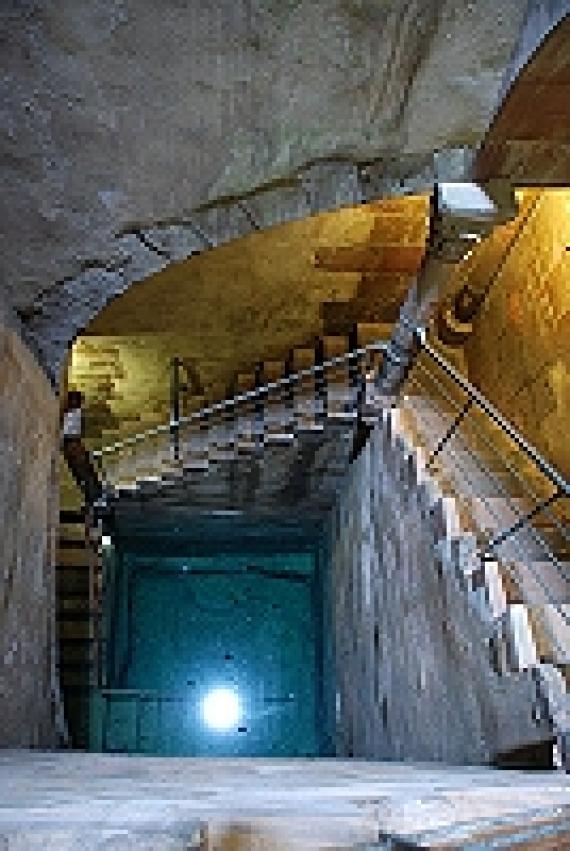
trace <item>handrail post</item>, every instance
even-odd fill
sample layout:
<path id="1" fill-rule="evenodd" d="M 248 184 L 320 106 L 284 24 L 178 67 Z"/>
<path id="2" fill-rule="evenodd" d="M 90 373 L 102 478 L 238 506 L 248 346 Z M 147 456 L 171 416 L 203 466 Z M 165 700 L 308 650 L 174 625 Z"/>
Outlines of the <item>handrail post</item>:
<path id="1" fill-rule="evenodd" d="M 469 398 L 464 406 L 454 419 L 443 436 L 438 442 L 436 446 L 430 455 L 426 464 L 426 469 L 430 469 L 437 457 L 445 447 L 448 442 L 453 436 L 460 425 L 469 412 L 473 404 L 473 400 Z"/>
<path id="2" fill-rule="evenodd" d="M 325 359 L 324 344 L 322 338 L 318 338 L 315 350 L 316 355 L 315 360 L 315 392 L 317 403 L 317 421 L 326 422 L 328 413 L 327 373 L 324 365 Z"/>
<path id="3" fill-rule="evenodd" d="M 255 365 L 255 384 L 254 388 L 256 392 L 252 408 L 253 408 L 254 423 L 253 436 L 256 449 L 260 449 L 263 446 L 265 438 L 265 410 L 266 400 L 261 392 L 263 388 L 264 367 L 261 361 Z"/>
<path id="4" fill-rule="evenodd" d="M 570 496 L 570 484 L 541 454 L 534 446 L 530 444 L 512 423 L 504 417 L 496 407 L 466 378 L 435 348 L 430 344 L 427 338 L 427 330 L 423 327 L 415 327 L 414 336 L 421 350 L 426 353 L 455 384 L 461 388 L 474 403 L 498 424 L 505 433 L 517 446 L 551 482 L 560 492 L 560 496 L 565 497 Z"/>
<path id="5" fill-rule="evenodd" d="M 173 458 L 177 463 L 180 459 L 180 394 L 181 390 L 180 371 L 182 364 L 181 358 L 174 357 L 171 362 L 170 422 L 171 447 Z"/>

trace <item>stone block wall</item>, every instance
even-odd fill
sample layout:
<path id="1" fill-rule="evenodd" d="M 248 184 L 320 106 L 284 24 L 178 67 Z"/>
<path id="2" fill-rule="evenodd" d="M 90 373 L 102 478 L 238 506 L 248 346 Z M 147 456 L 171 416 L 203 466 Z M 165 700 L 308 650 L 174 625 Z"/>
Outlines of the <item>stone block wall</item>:
<path id="1" fill-rule="evenodd" d="M 564 475 L 570 475 L 570 442 L 567 438 L 570 422 L 570 191 L 553 189 L 541 192 L 515 242 L 498 263 L 489 264 L 489 278 L 494 277 L 488 298 L 474 322 L 473 333 L 464 346 L 469 377 L 481 390 Z M 525 194 L 521 192 L 522 208 Z"/>
<path id="2" fill-rule="evenodd" d="M 546 725 L 538 728 L 532 718 L 535 689 L 529 672 L 501 678 L 492 670 L 486 626 L 469 602 L 460 581 L 462 552 L 471 544 L 462 529 L 452 499 L 444 496 L 431 479 L 426 477 L 418 454 L 393 430 L 393 418 L 387 413 L 353 466 L 331 527 L 331 572 L 336 668 L 336 755 L 381 759 L 437 760 L 452 763 L 487 763 L 496 753 L 550 738 Z"/>
<path id="3" fill-rule="evenodd" d="M 16 324 L 0 314 L 0 747 L 50 747 L 56 743 L 54 716 L 56 701 L 54 657 L 55 600 L 54 555 L 57 508 L 56 471 L 58 432 L 58 403 L 46 377 L 20 339 Z"/>
<path id="4" fill-rule="evenodd" d="M 69 382 L 86 393 L 88 436 L 106 443 L 168 421 L 170 400 L 170 361 L 181 357 L 191 374 L 190 391 L 186 396 L 187 408 L 199 408 L 209 400 L 224 398 L 237 371 L 252 372 L 258 360 L 285 360 L 292 346 L 310 344 L 314 337 L 323 333 L 323 305 L 346 306 L 352 303 L 361 275 L 355 271 L 330 272 L 315 266 L 314 251 L 337 246 L 367 245 L 380 221 L 384 242 L 398 242 L 398 226 L 407 225 L 406 239 L 418 242 L 425 226 L 426 197 L 395 201 L 381 218 L 382 205 L 362 205 L 259 231 L 181 263 L 172 263 L 162 273 L 151 276 L 108 305 L 74 343 L 70 360 Z"/>

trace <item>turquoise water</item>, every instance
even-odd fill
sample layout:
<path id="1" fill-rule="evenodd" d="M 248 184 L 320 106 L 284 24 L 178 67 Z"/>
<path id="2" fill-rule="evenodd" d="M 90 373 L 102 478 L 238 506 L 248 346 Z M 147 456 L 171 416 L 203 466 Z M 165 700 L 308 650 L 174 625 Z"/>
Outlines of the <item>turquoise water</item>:
<path id="1" fill-rule="evenodd" d="M 256 552 L 184 557 L 151 556 L 124 550 L 107 559 L 105 614 L 106 656 L 106 689 L 95 692 L 92 710 L 92 750 L 167 755 L 214 756 L 314 756 L 320 753 L 319 714 L 321 710 L 320 589 L 315 557 L 311 552 L 262 554 Z M 226 700 L 214 704 L 215 718 L 208 717 L 205 708 L 212 691 Z"/>

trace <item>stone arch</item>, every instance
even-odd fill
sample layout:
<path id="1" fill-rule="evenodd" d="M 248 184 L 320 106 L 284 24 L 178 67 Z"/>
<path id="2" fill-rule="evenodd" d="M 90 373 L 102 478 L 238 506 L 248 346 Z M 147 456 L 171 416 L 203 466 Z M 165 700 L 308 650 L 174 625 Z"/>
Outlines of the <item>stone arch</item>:
<path id="1" fill-rule="evenodd" d="M 478 181 L 505 180 L 525 185 L 570 185 L 570 8 L 567 2 L 553 4 L 561 14 L 553 17 L 548 28 L 548 18 L 541 23 L 547 32 L 537 44 L 535 28 L 542 22 L 537 10 L 534 29 L 529 23 L 521 47 L 521 55 L 513 60 L 514 78 L 511 71 L 507 76 L 508 85 L 505 95 L 484 139 L 475 161 L 474 178 Z"/>
<path id="2" fill-rule="evenodd" d="M 173 263 L 245 235 L 250 232 L 344 206 L 412 192 L 430 192 L 435 180 L 470 180 L 473 176 L 472 155 L 485 127 L 480 115 L 487 114 L 499 88 L 494 83 L 482 99 L 485 104 L 469 133 L 458 134 L 455 127 L 425 127 L 426 139 L 414 141 L 422 114 L 430 112 L 423 102 L 438 83 L 438 40 L 449 38 L 448 27 L 459 26 L 442 3 L 433 4 L 433 16 L 426 21 L 413 4 L 426 28 L 426 43 L 421 46 L 412 38 L 408 17 L 409 10 L 394 10 L 394 24 L 405 29 L 391 31 L 388 25 L 386 38 L 408 39 L 412 55 L 406 59 L 403 42 L 391 56 L 398 67 L 389 72 L 390 125 L 398 85 L 403 99 L 396 132 L 393 127 L 381 144 L 370 138 L 363 147 L 338 137 L 333 148 L 347 149 L 346 157 L 328 153 L 312 158 L 295 157 L 306 163 L 297 170 L 281 169 L 282 177 L 262 168 L 256 178 L 260 184 L 233 196 L 230 183 L 223 181 L 217 198 L 170 218 L 142 220 L 117 230 L 108 250 L 98 251 L 93 262 L 81 262 L 79 271 L 54 282 L 19 309 L 28 343 L 33 347 L 55 387 L 65 353 L 75 337 L 107 303 L 133 285 Z M 529 2 L 526 11 L 510 0 L 503 0 L 502 21 L 509 17 L 511 59 L 504 80 L 517 71 L 517 57 L 528 48 L 529 32 L 540 41 L 564 14 L 565 2 Z M 475 37 L 476 50 L 486 50 L 483 29 Z M 476 162 L 475 174 L 484 174 L 482 151 Z M 475 22 L 478 28 L 486 13 L 482 3 Z M 114 31 L 130 25 L 127 20 L 113 23 Z M 467 4 L 470 16 L 476 9 Z M 443 125 L 452 120 L 445 115 Z"/>
<path id="3" fill-rule="evenodd" d="M 568 1 L 560 2 L 531 4 L 520 44 L 507 71 L 503 88 L 504 95 L 477 154 L 473 166 L 473 179 L 485 185 L 507 204 L 514 185 L 529 187 L 570 186 L 570 15 Z M 471 281 L 456 281 L 447 299 L 440 305 L 438 321 L 441 338 L 450 345 L 461 345 L 472 331 L 471 322 L 486 298 L 486 287 Z"/>
<path id="4" fill-rule="evenodd" d="M 108 261 L 89 264 L 76 276 L 56 283 L 46 290 L 27 311 L 21 311 L 26 338 L 37 354 L 53 385 L 58 386 L 58 376 L 69 346 L 75 338 L 110 301 L 124 293 L 129 287 L 164 269 L 170 264 L 179 262 L 255 232 L 317 214 L 396 195 L 400 196 L 431 191 L 435 169 L 429 164 L 420 172 L 415 161 L 402 168 L 399 177 L 386 178 L 382 163 L 372 163 L 365 166 L 350 162 L 332 161 L 315 164 L 299 172 L 294 179 L 265 188 L 240 198 L 202 207 L 189 216 L 126 230 L 116 236 L 113 255 Z M 465 157 L 461 156 L 455 168 L 464 169 Z"/>

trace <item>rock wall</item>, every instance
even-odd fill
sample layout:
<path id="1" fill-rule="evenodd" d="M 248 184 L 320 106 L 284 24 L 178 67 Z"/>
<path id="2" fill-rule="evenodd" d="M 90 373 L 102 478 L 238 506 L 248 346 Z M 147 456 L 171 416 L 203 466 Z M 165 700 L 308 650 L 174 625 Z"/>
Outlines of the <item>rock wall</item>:
<path id="1" fill-rule="evenodd" d="M 436 760 L 451 763 L 487 763 L 499 752 L 549 738 L 547 727 L 537 728 L 531 717 L 535 693 L 531 676 L 527 673 L 501 678 L 492 670 L 487 634 L 482 620 L 467 602 L 467 596 L 458 579 L 461 558 L 469 539 L 463 538 L 452 502 L 423 473 L 418 457 L 392 428 L 388 413 L 352 467 L 331 531 L 332 592 L 335 630 L 337 755 L 382 759 Z"/>
<path id="2" fill-rule="evenodd" d="M 463 180 L 463 167 L 446 172 L 446 152 L 469 152 L 479 143 L 487 128 L 509 62 L 525 21 L 525 4 L 517 0 L 393 0 L 380 4 L 375 0 L 297 0 L 167 3 L 100 0 L 85 4 L 36 1 L 2 4 L 1 88 L 5 131 L 0 142 L 4 192 L 0 200 L 2 285 L 12 303 L 25 312 L 50 364 L 57 366 L 67 343 L 110 298 L 171 262 L 274 223 L 384 195 L 429 189 L 436 173 Z"/>
<path id="3" fill-rule="evenodd" d="M 57 3 L 39 0 L 2 5 L 2 86 L 7 131 L 2 140 L 6 174 L 3 255 L 18 301 L 26 299 L 20 283 L 26 277 L 28 294 L 62 278 L 97 257 L 110 258 L 114 236 L 126 227 L 183 218 L 200 204 L 247 193 L 273 181 L 287 178 L 307 163 L 328 158 L 365 161 L 396 151 L 422 156 L 449 146 L 476 145 L 484 132 L 507 64 L 524 23 L 525 4 L 515 0 L 434 0 L 430 2 L 394 0 L 379 5 L 375 0 L 291 0 L 167 3 L 97 0 L 86 5 L 67 0 Z"/>
<path id="4" fill-rule="evenodd" d="M 58 405 L 47 379 L 19 337 L 16 324 L 0 314 L 0 747 L 49 747 L 55 743 L 54 707 L 55 705 L 54 648 L 55 592 L 54 567 L 55 525 L 57 519 L 56 458 L 58 423 Z"/>

